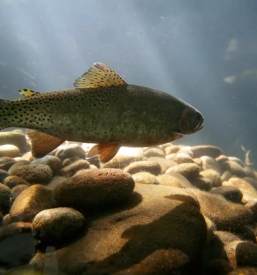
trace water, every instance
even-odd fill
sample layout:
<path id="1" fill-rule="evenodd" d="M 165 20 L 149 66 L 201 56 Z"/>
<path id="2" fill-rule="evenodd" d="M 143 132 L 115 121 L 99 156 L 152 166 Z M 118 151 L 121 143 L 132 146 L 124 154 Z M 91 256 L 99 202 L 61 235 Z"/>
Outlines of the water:
<path id="1" fill-rule="evenodd" d="M 21 98 L 17 91 L 23 87 L 42 92 L 72 88 L 75 80 L 85 72 L 95 62 L 101 62 L 113 68 L 126 82 L 162 90 L 182 99 L 198 109 L 205 116 L 204 128 L 199 132 L 168 144 L 150 148 L 121 148 L 117 157 L 102 166 L 97 158 L 85 159 L 91 144 L 63 144 L 47 157 L 36 161 L 32 157 L 25 129 L 5 128 L 0 136 L 0 163 L 0 207 L 3 224 L 0 228 L 0 274 L 151 274 L 231 274 L 238 274 L 257 273 L 256 268 L 257 174 L 256 118 L 257 102 L 256 92 L 257 76 L 257 4 L 255 0 L 241 1 L 206 1 L 202 0 L 160 1 L 67 1 L 1 0 L 0 5 L 0 99 Z M 29 167 L 13 168 L 15 162 Z M 242 266 L 249 266 L 249 271 L 239 270 Z M 207 145 L 199 150 L 196 146 Z"/>

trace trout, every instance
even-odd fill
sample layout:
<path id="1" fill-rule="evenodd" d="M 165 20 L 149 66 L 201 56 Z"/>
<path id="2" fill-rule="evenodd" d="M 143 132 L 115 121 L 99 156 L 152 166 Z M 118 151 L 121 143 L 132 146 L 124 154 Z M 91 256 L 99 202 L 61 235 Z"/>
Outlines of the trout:
<path id="1" fill-rule="evenodd" d="M 74 82 L 74 88 L 42 93 L 26 89 L 19 90 L 20 94 L 26 96 L 18 99 L 8 100 L 0 99 L 0 128 L 15 127 L 28 128 L 27 134 L 31 141 L 32 155 L 37 158 L 48 154 L 66 140 L 80 142 L 96 143 L 87 154 L 88 159 L 97 155 L 100 161 L 104 163 L 112 159 L 116 154 L 121 146 L 143 147 L 161 144 L 172 141 L 199 131 L 203 128 L 204 118 L 200 112 L 185 102 L 167 93 L 155 89 L 126 83 L 117 73 L 102 63 L 95 63 L 91 68 Z"/>

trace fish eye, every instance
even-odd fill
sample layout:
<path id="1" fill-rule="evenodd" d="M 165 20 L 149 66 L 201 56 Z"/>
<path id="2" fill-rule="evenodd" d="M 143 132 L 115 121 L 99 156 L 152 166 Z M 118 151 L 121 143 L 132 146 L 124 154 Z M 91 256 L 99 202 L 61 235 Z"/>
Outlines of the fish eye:
<path id="1" fill-rule="evenodd" d="M 196 115 L 196 119 L 199 121 L 203 120 L 202 119 L 202 117 L 200 113 L 197 113 Z"/>

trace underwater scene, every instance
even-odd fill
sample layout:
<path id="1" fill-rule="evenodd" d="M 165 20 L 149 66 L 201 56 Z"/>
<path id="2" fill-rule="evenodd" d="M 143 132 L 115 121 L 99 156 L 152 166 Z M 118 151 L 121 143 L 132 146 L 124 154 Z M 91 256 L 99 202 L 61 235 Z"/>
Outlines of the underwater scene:
<path id="1" fill-rule="evenodd" d="M 128 0 L 55 0 L 0 0 L 0 275 L 195 275 L 250 275 L 257 274 L 257 16 L 257 0 L 221 0 Z"/>

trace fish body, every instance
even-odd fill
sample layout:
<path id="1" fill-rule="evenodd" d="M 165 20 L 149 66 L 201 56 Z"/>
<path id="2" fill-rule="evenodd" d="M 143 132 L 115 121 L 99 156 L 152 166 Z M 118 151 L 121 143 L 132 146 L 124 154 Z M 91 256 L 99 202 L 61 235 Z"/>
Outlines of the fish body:
<path id="1" fill-rule="evenodd" d="M 42 149 L 35 149 L 34 156 L 48 154 L 50 149 L 66 140 L 81 142 L 97 143 L 98 145 L 89 152 L 89 156 L 105 154 L 109 155 L 101 158 L 103 162 L 110 160 L 117 152 L 120 146 L 150 146 L 165 143 L 200 130 L 203 126 L 203 116 L 193 107 L 181 100 L 171 95 L 158 90 L 140 86 L 128 84 L 108 67 L 101 63 L 95 63 L 91 69 L 74 82 L 75 89 L 62 90 L 52 92 L 40 93 L 25 89 L 20 92 L 27 97 L 8 101 L 0 100 L 0 124 L 2 128 L 9 127 L 20 127 L 35 130 L 28 132 L 32 142 L 32 153 L 35 146 Z M 50 136 L 53 144 L 50 148 L 42 143 L 50 143 Z"/>

